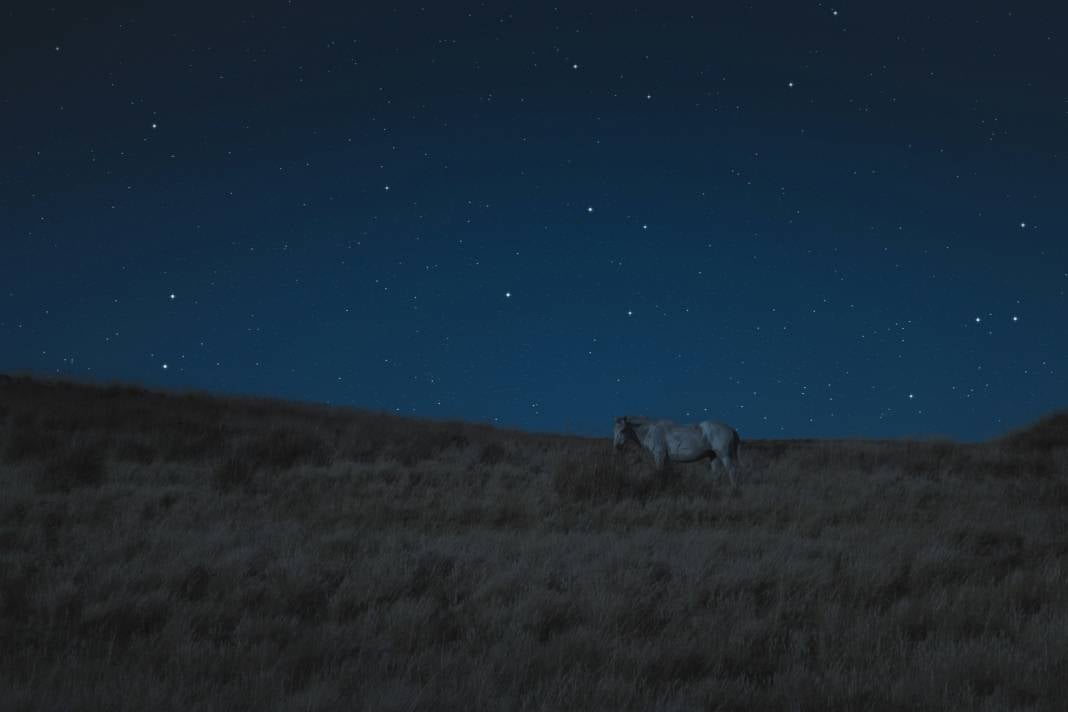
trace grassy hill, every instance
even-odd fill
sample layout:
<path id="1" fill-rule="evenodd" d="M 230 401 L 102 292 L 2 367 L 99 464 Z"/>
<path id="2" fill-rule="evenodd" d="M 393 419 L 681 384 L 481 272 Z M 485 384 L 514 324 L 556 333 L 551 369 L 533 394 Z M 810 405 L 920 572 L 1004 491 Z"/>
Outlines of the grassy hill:
<path id="1" fill-rule="evenodd" d="M 657 478 L 637 452 L 613 458 L 608 441 L 522 433 L 273 401 L 156 393 L 137 389 L 0 377 L 0 710 L 350 710 L 857 710 L 862 709 L 1061 710 L 1068 695 L 1068 420 L 1065 413 L 986 445 L 901 441 L 747 441 L 743 446 L 743 488 L 736 494 L 699 464 Z"/>

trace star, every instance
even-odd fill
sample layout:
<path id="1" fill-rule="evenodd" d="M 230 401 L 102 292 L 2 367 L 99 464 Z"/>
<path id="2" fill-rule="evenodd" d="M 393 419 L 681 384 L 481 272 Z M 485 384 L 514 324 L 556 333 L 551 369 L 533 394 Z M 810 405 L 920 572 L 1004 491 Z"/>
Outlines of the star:
<path id="1" fill-rule="evenodd" d="M 158 125 L 154 121 L 151 125 L 151 127 L 153 130 L 157 129 Z"/>
<path id="2" fill-rule="evenodd" d="M 167 363 L 163 363 L 162 365 L 162 369 L 165 370 L 169 369 L 168 368 L 168 364 Z"/>
<path id="3" fill-rule="evenodd" d="M 574 63 L 572 66 L 572 68 L 577 70 L 579 66 L 577 63 Z"/>
<path id="4" fill-rule="evenodd" d="M 633 316 L 633 312 L 632 310 L 628 310 L 627 313 L 628 316 Z"/>
<path id="5" fill-rule="evenodd" d="M 511 298 L 512 294 L 510 291 L 506 291 L 505 293 L 505 297 L 507 298 Z"/>
<path id="6" fill-rule="evenodd" d="M 978 323 L 982 322 L 981 321 L 981 317 L 976 316 L 975 318 L 975 322 Z"/>
<path id="7" fill-rule="evenodd" d="M 648 224 L 643 224 L 642 227 L 643 230 L 647 230 L 648 228 Z"/>
<path id="8" fill-rule="evenodd" d="M 388 191 L 390 190 L 390 186 L 389 185 L 385 185 L 384 188 L 384 190 Z"/>
<path id="9" fill-rule="evenodd" d="M 1018 322 L 1019 319 L 1018 316 L 1014 315 L 1011 317 L 1013 322 Z"/>
<path id="10" fill-rule="evenodd" d="M 176 299 L 176 295 L 173 293 L 172 292 L 169 296 L 169 297 L 171 300 L 175 300 Z"/>
<path id="11" fill-rule="evenodd" d="M 794 83 L 793 81 L 789 81 L 787 84 L 787 85 L 789 88 L 793 88 L 794 87 Z"/>
<path id="12" fill-rule="evenodd" d="M 1021 229 L 1026 228 L 1026 223 L 1021 221 L 1019 224 L 1019 226 Z"/>
<path id="13" fill-rule="evenodd" d="M 589 213 L 591 213 L 595 210 L 594 209 L 592 206 L 588 206 L 586 210 L 588 214 Z"/>

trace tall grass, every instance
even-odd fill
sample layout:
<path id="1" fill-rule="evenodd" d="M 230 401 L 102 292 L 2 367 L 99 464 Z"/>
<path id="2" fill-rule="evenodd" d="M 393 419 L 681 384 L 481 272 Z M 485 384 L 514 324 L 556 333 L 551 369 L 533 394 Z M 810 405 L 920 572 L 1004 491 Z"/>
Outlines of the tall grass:
<path id="1" fill-rule="evenodd" d="M 854 710 L 861 709 L 1060 710 L 1068 692 L 1068 429 L 1058 416 L 992 443 L 833 441 L 747 441 L 740 493 L 699 464 L 658 476 L 638 453 L 612 454 L 607 441 L 505 432 L 471 424 L 410 421 L 384 415 L 258 400 L 160 394 L 123 386 L 99 387 L 17 378 L 0 385 L 0 710 L 274 709 L 463 710 Z"/>

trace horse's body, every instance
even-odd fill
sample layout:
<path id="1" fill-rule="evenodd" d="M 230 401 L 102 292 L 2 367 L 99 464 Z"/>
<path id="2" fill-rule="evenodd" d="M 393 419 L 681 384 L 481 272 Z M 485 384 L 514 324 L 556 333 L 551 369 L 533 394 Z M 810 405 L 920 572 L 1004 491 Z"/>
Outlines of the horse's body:
<path id="1" fill-rule="evenodd" d="M 712 470 L 715 465 L 715 460 L 719 460 L 728 474 L 733 487 L 737 487 L 736 466 L 741 441 L 738 433 L 731 427 L 720 422 L 708 421 L 692 424 L 679 424 L 666 420 L 654 420 L 642 417 L 622 416 L 615 419 L 614 446 L 618 451 L 629 441 L 635 442 L 651 452 L 658 470 L 662 470 L 668 462 L 693 462 L 708 458 Z"/>

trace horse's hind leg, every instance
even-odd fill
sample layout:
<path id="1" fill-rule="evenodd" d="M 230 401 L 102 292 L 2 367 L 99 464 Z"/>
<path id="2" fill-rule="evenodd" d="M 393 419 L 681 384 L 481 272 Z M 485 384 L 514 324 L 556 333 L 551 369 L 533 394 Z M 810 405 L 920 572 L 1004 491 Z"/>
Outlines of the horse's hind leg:
<path id="1" fill-rule="evenodd" d="M 714 460 L 721 460 L 721 465 L 726 472 L 730 480 L 733 489 L 737 489 L 737 481 L 735 468 L 735 464 L 729 452 L 722 453 L 717 453 L 710 464 L 714 466 Z"/>
<path id="2" fill-rule="evenodd" d="M 709 456 L 709 471 L 711 476 L 714 481 L 722 477 L 722 472 L 717 472 L 717 463 L 720 459 L 714 451 Z"/>

